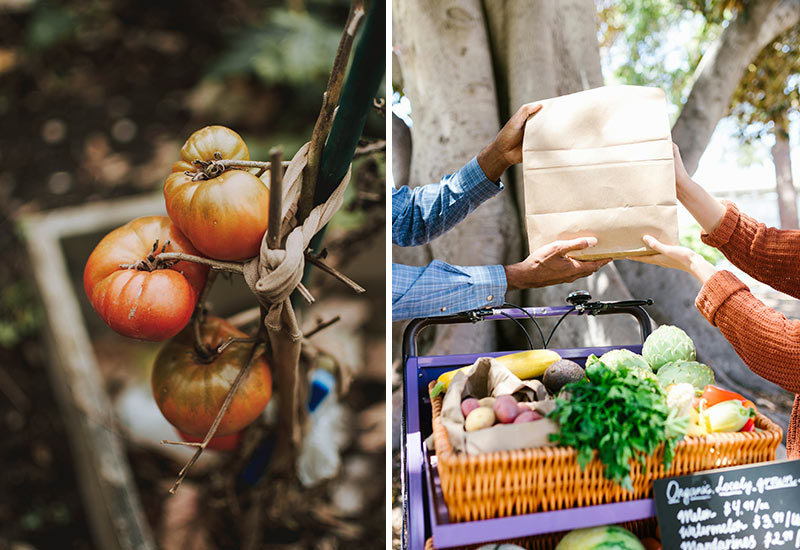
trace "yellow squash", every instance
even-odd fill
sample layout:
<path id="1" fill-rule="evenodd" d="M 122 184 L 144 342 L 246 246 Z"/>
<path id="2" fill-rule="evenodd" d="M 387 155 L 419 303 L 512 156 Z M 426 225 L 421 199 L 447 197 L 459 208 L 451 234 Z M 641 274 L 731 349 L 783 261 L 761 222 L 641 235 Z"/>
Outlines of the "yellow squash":
<path id="1" fill-rule="evenodd" d="M 535 349 L 494 358 L 494 360 L 510 370 L 517 377 L 524 380 L 542 376 L 548 367 L 561 358 L 555 351 L 543 349 Z M 432 399 L 446 391 L 451 381 L 458 372 L 467 370 L 471 365 L 446 372 L 440 375 L 430 395 Z"/>

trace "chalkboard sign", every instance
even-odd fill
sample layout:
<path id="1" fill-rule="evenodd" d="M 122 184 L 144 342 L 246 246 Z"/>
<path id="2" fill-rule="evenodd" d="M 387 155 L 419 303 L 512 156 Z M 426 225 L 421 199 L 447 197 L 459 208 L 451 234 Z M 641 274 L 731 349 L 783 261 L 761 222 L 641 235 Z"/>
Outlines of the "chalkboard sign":
<path id="1" fill-rule="evenodd" d="M 654 493 L 663 547 L 672 550 L 715 550 L 791 548 L 800 549 L 800 459 L 709 471 L 692 475 L 655 480 Z"/>

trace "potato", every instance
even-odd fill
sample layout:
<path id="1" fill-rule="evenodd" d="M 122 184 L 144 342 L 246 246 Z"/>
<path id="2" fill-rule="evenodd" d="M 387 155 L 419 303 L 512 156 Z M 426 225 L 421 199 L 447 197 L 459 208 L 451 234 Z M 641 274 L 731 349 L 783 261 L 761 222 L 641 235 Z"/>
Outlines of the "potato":
<path id="1" fill-rule="evenodd" d="M 471 412 L 480 406 L 478 400 L 474 398 L 467 398 L 462 401 L 461 406 L 461 410 L 464 417 L 467 417 L 469 414 Z"/>
<path id="2" fill-rule="evenodd" d="M 491 427 L 495 422 L 495 415 L 493 409 L 486 407 L 479 407 L 470 412 L 465 421 L 465 430 L 469 432 Z"/>
<path id="3" fill-rule="evenodd" d="M 512 423 L 517 416 L 519 415 L 520 411 L 518 407 L 516 399 L 510 395 L 503 395 L 496 398 L 493 408 L 495 415 L 499 421 L 505 424 Z"/>
<path id="4" fill-rule="evenodd" d="M 531 410 L 529 406 L 526 403 L 522 402 L 518 402 L 517 404 L 520 414 Z"/>
<path id="5" fill-rule="evenodd" d="M 492 408 L 496 399 L 493 397 L 485 397 L 481 399 L 480 398 L 479 403 L 481 407 L 485 407 Z"/>

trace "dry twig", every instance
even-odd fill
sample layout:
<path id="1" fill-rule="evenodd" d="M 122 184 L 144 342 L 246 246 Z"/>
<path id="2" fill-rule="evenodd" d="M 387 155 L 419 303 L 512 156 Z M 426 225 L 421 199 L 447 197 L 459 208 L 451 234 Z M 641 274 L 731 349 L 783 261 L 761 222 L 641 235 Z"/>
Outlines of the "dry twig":
<path id="1" fill-rule="evenodd" d="M 365 293 L 365 289 L 351 279 L 334 268 L 328 265 L 322 261 L 321 257 L 324 257 L 322 253 L 318 254 L 314 254 L 306 251 L 305 256 L 306 260 L 313 265 L 319 268 L 326 273 L 332 276 L 347 286 L 357 294 Z"/>
<path id="2" fill-rule="evenodd" d="M 340 321 L 341 317 L 338 315 L 326 321 L 318 321 L 317 325 L 313 328 L 302 336 L 307 339 L 328 327 Z"/>
<path id="3" fill-rule="evenodd" d="M 361 146 L 356 148 L 354 155 L 357 157 L 370 154 L 376 152 L 385 151 L 386 147 L 386 140 L 378 140 L 378 141 Z"/>

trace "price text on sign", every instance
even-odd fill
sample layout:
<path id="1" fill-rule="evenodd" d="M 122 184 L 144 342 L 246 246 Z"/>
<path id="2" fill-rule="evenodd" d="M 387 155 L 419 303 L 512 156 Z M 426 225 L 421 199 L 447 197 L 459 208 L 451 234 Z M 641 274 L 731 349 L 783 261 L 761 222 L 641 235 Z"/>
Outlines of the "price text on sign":
<path id="1" fill-rule="evenodd" d="M 800 459 L 711 471 L 705 473 L 658 480 L 654 481 L 654 493 L 663 547 L 678 550 L 800 549 Z"/>

